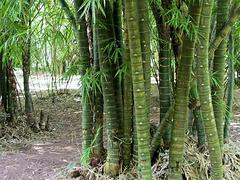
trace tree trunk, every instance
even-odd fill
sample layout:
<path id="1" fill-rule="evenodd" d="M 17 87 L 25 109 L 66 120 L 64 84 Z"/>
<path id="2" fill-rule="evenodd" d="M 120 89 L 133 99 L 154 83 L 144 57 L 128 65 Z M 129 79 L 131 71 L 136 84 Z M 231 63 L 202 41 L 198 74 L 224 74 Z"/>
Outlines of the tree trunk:
<path id="1" fill-rule="evenodd" d="M 17 95 L 16 82 L 14 73 L 13 69 L 12 60 L 10 60 L 8 61 L 7 70 L 7 80 L 8 98 L 8 112 L 10 116 L 10 119 L 9 119 L 13 126 L 17 125 L 16 124 L 15 120 L 16 122 L 17 105 Z"/>

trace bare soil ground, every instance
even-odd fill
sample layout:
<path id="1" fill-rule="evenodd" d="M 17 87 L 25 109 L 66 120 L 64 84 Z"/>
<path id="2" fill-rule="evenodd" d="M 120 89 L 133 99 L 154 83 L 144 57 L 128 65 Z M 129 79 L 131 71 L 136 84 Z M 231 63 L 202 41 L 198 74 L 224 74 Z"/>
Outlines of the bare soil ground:
<path id="1" fill-rule="evenodd" d="M 0 139 L 0 180 L 44 180 L 67 179 L 68 174 L 76 165 L 79 161 L 80 157 L 81 141 L 81 109 L 79 99 L 80 98 L 72 94 L 68 95 L 62 95 L 57 97 L 54 104 L 51 102 L 51 98 L 35 99 L 34 102 L 36 111 L 38 112 L 42 109 L 46 109 L 50 115 L 51 132 L 42 132 L 35 134 L 30 134 L 27 138 L 5 139 L 4 138 Z M 240 142 L 240 135 L 239 110 L 240 101 L 236 100 L 239 104 L 235 104 L 235 111 L 238 111 L 234 117 L 234 122 L 231 127 L 231 139 L 236 142 Z M 152 109 L 152 120 L 158 119 L 159 113 L 158 103 L 154 102 Z"/>
<path id="2" fill-rule="evenodd" d="M 2 150 L 0 157 L 0 180 L 28 180 L 32 179 L 36 180 L 57 179 L 65 177 L 65 174 L 62 174 L 64 168 L 69 169 L 79 160 L 81 140 L 80 131 L 81 133 L 81 122 L 80 114 L 81 112 L 79 98 L 73 96 L 60 95 L 62 96 L 57 97 L 55 104 L 51 104 L 51 99 L 39 99 L 34 102 L 36 111 L 40 111 L 40 109 L 46 109 L 50 115 L 51 132 L 41 132 L 36 134 L 30 135 L 29 139 L 21 139 L 14 141 L 9 140 L 3 141 L 4 139 L 1 140 Z"/>

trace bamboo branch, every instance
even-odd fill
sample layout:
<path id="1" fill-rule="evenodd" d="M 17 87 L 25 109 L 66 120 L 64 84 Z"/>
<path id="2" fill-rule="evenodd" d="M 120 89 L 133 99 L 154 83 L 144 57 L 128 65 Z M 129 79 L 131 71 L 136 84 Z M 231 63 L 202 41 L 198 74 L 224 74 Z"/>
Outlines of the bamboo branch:
<path id="1" fill-rule="evenodd" d="M 77 30 L 77 25 L 76 20 L 74 16 L 69 7 L 69 6 L 65 0 L 59 0 L 60 3 L 63 9 L 66 14 L 66 15 L 70 22 L 72 24 L 75 31 Z"/>
<path id="2" fill-rule="evenodd" d="M 231 31 L 234 24 L 239 20 L 240 16 L 240 5 L 238 5 L 234 8 L 233 12 L 234 11 L 227 22 L 226 23 L 222 29 L 217 35 L 210 45 L 209 48 L 209 59 L 212 60 L 214 55 L 215 50 L 216 50 L 221 43 L 223 39 L 225 39 Z"/>
<path id="3" fill-rule="evenodd" d="M 159 124 L 155 133 L 151 141 L 151 156 L 153 156 L 153 155 L 157 149 L 161 142 L 161 138 L 163 135 L 168 126 L 170 126 L 172 124 L 172 120 L 174 108 L 174 102 L 169 108 L 167 112 L 165 113 L 164 118 L 163 118 L 161 123 Z"/>

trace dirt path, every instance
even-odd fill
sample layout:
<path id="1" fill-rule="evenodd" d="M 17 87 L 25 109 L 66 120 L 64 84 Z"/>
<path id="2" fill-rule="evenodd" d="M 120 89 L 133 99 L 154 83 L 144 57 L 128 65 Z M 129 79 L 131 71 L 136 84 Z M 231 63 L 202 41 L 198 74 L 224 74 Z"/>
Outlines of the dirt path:
<path id="1" fill-rule="evenodd" d="M 0 157 L 0 180 L 30 180 L 34 179 L 38 180 L 55 179 L 58 177 L 63 175 L 59 174 L 59 169 L 67 165 L 71 162 L 73 162 L 77 160 L 79 156 L 76 145 L 70 144 L 64 144 L 60 142 L 59 143 L 55 143 L 33 144 L 29 150 L 23 150 L 17 153 L 9 154 L 4 155 Z"/>
<path id="2" fill-rule="evenodd" d="M 79 132 L 81 132 L 80 123 L 80 115 L 81 111 L 80 106 L 78 101 L 74 100 L 74 97 L 71 98 L 62 96 L 62 97 L 57 99 L 55 104 L 52 104 L 48 99 L 42 100 L 38 100 L 35 102 L 38 110 L 39 110 L 45 107 L 51 115 L 51 123 L 53 130 L 52 132 L 43 133 L 39 133 L 35 139 L 41 139 L 37 141 L 33 140 L 30 144 L 25 144 L 16 151 L 14 152 L 5 152 L 0 155 L 0 180 L 46 180 L 65 179 L 65 174 L 63 174 L 65 168 L 67 171 L 75 162 L 79 160 L 80 148 L 81 137 Z"/>

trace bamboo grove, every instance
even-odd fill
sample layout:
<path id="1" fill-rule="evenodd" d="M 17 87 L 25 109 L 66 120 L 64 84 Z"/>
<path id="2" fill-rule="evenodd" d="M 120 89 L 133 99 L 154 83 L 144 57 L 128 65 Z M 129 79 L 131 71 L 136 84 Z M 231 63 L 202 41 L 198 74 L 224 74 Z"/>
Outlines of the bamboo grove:
<path id="1" fill-rule="evenodd" d="M 80 85 L 82 114 L 79 118 L 82 128 L 82 133 L 81 160 L 82 165 L 94 165 L 94 163 L 104 163 L 104 174 L 115 177 L 125 170 L 129 170 L 133 167 L 137 167 L 139 179 L 152 180 L 152 164 L 157 160 L 159 152 L 169 152 L 168 179 L 174 180 L 183 179 L 182 172 L 182 165 L 185 148 L 185 142 L 189 136 L 197 139 L 199 151 L 205 148 L 208 149 L 211 163 L 211 180 L 221 180 L 224 176 L 223 163 L 224 145 L 228 142 L 232 115 L 234 85 L 239 81 L 240 67 L 236 60 L 239 56 L 240 18 L 240 3 L 236 0 L 147 0 L 73 0 L 43 1 L 19 0 L 19 3 L 3 0 L 0 4 L 0 24 L 0 86 L 1 110 L 9 114 L 8 123 L 17 126 L 15 114 L 20 112 L 14 72 L 15 66 L 23 69 L 24 85 L 25 114 L 27 118 L 27 124 L 36 132 L 41 131 L 34 117 L 34 109 L 29 84 L 30 70 L 39 63 L 48 68 L 54 74 L 58 73 L 63 74 L 71 73 L 80 74 Z M 159 96 L 160 117 L 157 123 L 152 123 L 151 119 L 152 89 L 152 81 L 157 81 Z M 37 54 L 46 54 L 50 48 L 53 60 L 51 65 L 45 62 L 35 60 L 49 58 Z M 42 22 L 48 36 L 37 35 L 38 22 Z M 51 10 L 56 8 L 58 12 L 56 20 L 51 19 Z M 66 60 L 73 54 L 77 55 L 77 60 L 73 63 Z M 54 63 L 60 58 L 64 59 L 59 66 Z M 58 39 L 60 35 L 53 35 L 62 31 L 61 37 L 65 42 Z M 42 47 L 38 47 L 37 42 L 42 42 Z M 36 51 L 37 47 L 46 51 Z M 155 129 L 150 132 L 152 125 Z M 65 72 L 66 66 L 69 71 Z"/>

